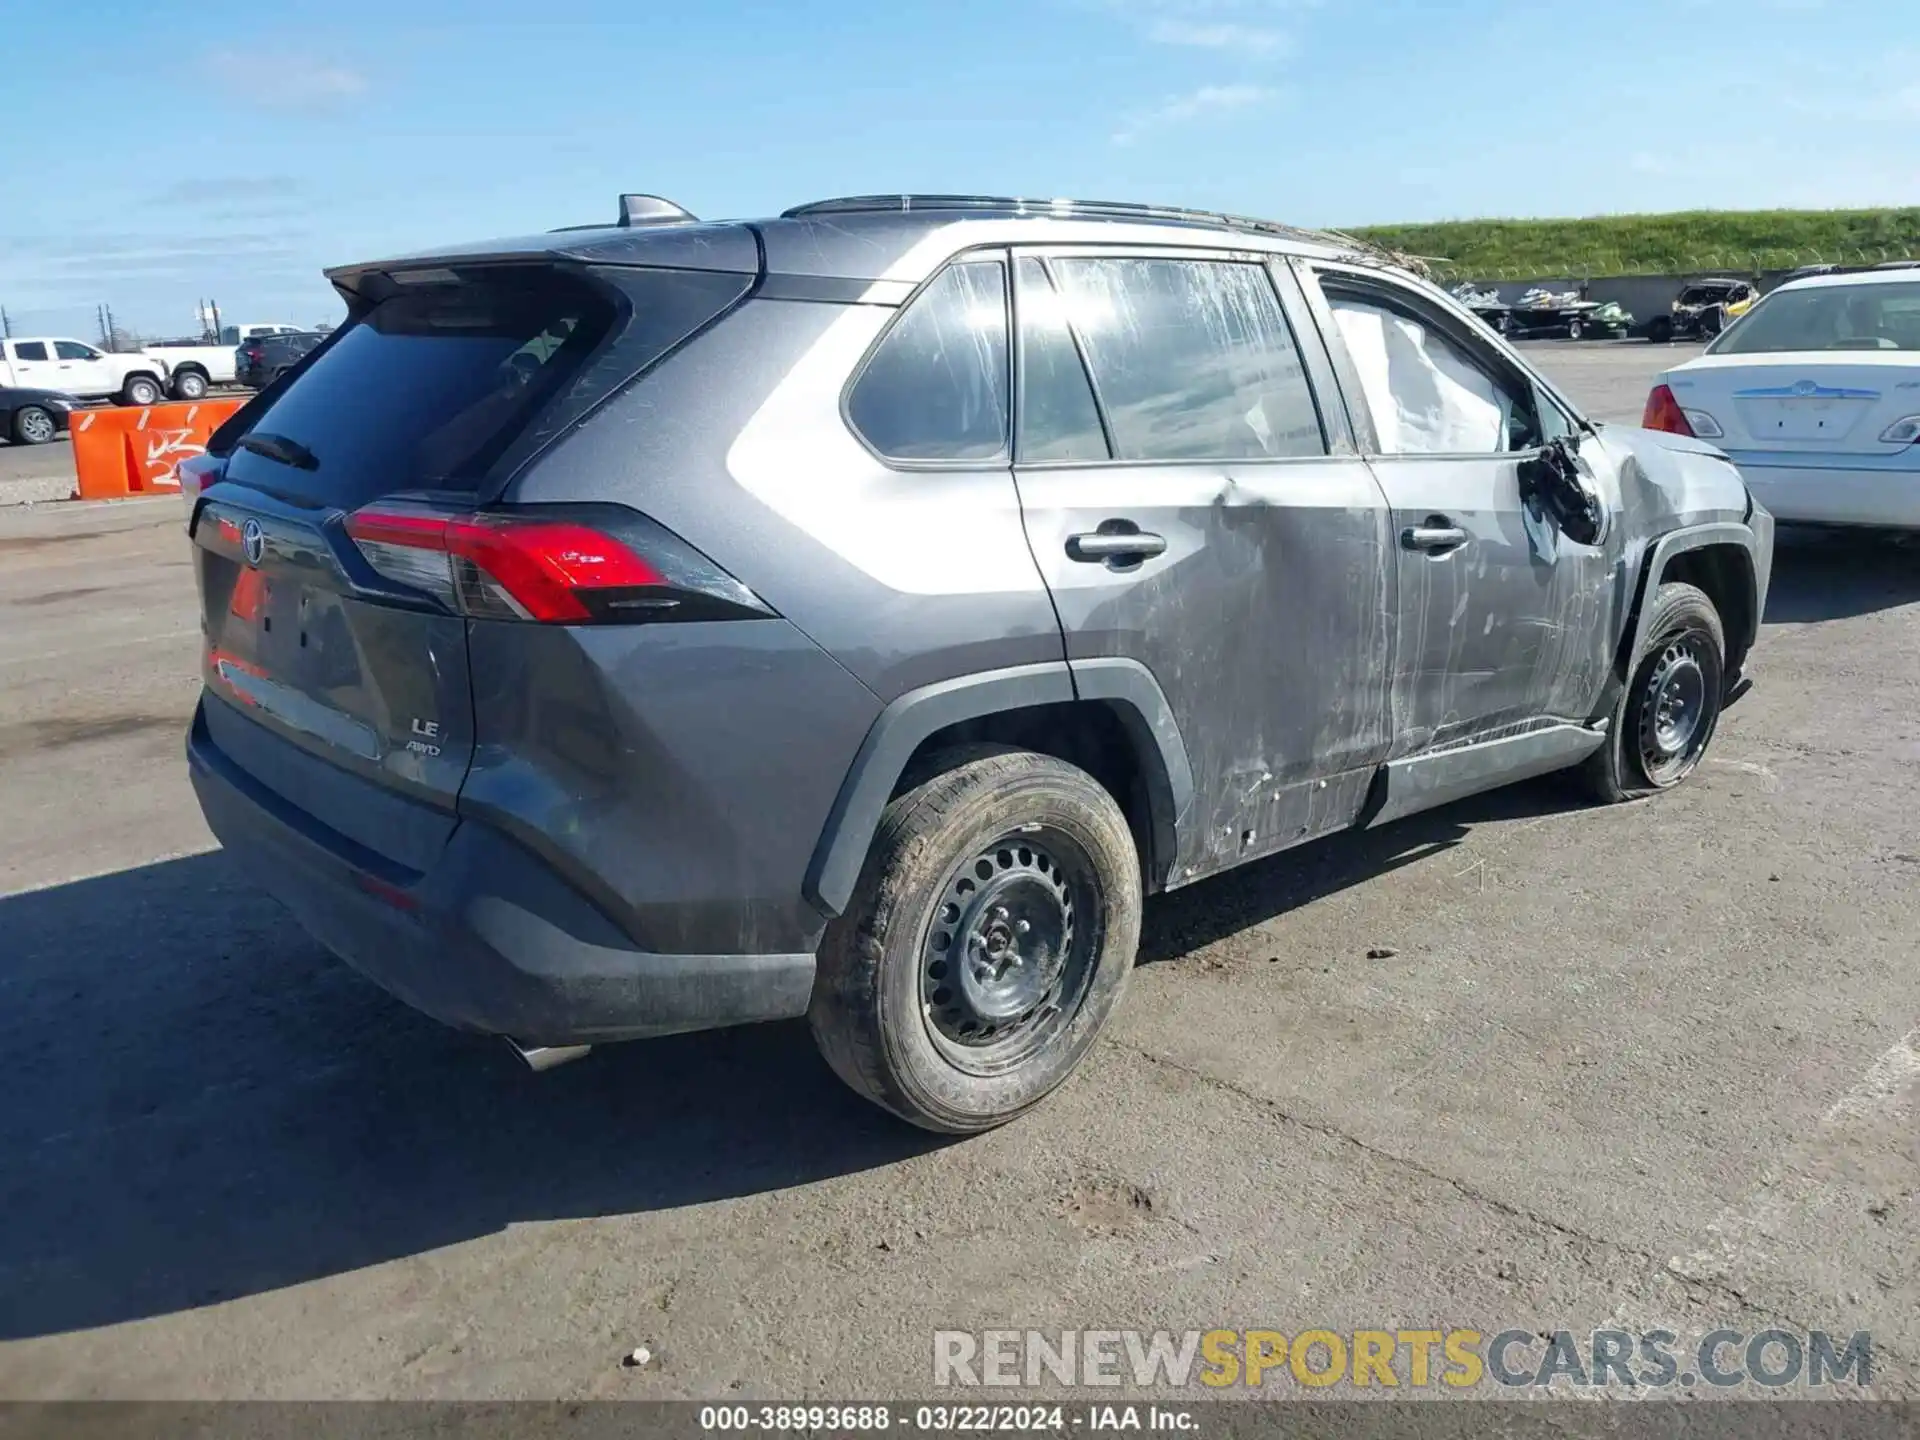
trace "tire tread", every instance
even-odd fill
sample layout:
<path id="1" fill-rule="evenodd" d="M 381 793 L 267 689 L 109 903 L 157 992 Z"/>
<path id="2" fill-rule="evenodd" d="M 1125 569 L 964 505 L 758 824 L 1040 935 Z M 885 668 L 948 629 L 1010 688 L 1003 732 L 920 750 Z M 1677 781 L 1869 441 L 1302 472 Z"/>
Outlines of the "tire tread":
<path id="1" fill-rule="evenodd" d="M 946 752 L 915 773 L 924 776 L 889 803 L 882 815 L 861 874 L 845 913 L 829 925 L 818 954 L 814 995 L 808 1011 L 809 1026 L 824 1060 L 845 1084 L 874 1103 L 915 1125 L 950 1133 L 968 1133 L 1006 1122 L 1041 1101 L 1052 1087 L 1037 1094 L 1016 1110 L 983 1120 L 961 1113 L 934 1113 L 908 1093 L 897 1077 L 899 1060 L 882 1019 L 880 985 L 889 933 L 897 918 L 909 922 L 929 865 L 942 864 L 941 839 L 960 813 L 980 794 L 997 792 L 1018 781 L 1044 776 L 1081 788 L 1110 812 L 1104 819 L 1132 844 L 1118 807 L 1086 772 L 1053 757 L 999 745 L 972 745 Z"/>

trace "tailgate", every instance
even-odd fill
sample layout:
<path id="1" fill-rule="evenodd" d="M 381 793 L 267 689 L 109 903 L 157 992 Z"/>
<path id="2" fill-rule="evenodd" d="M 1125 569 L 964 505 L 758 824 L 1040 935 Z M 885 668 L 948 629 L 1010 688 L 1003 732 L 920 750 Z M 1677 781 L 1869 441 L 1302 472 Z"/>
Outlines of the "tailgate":
<path id="1" fill-rule="evenodd" d="M 1701 358 L 1677 369 L 1669 383 L 1682 408 L 1704 410 L 1723 430 L 1730 449 L 1864 456 L 1895 454 L 1912 441 L 1901 422 L 1920 414 L 1920 282 L 1869 276 L 1807 281 L 1775 291 L 1735 324 Z"/>
<path id="2" fill-rule="evenodd" d="M 347 533 L 350 516 L 394 495 L 449 510 L 470 509 L 493 493 L 495 463 L 573 381 L 613 328 L 620 309 L 601 286 L 576 273 L 523 265 L 508 273 L 440 271 L 434 283 L 399 291 L 364 310 L 247 423 L 203 488 L 192 527 L 205 636 L 204 683 L 227 707 L 209 706 L 211 738 L 254 777 L 361 845 L 420 869 L 456 825 L 456 803 L 474 751 L 466 617 L 446 589 L 446 557 L 427 555 L 424 570 L 394 572 Z M 338 783 L 333 795 L 312 777 L 317 761 L 322 775 L 344 772 L 369 784 Z M 406 825 L 394 825 L 395 801 L 409 801 Z"/>
<path id="3" fill-rule="evenodd" d="M 624 622 L 691 603 L 615 539 L 590 527 L 603 515 L 529 513 L 496 500 L 514 470 L 592 406 L 740 298 L 752 275 L 618 267 L 594 270 L 559 264 L 465 265 L 395 275 L 284 382 L 260 396 L 214 439 L 222 455 L 208 458 L 192 526 L 206 640 L 204 665 L 210 737 L 235 764 L 351 841 L 421 871 L 456 827 L 458 798 L 474 755 L 474 688 L 469 671 L 469 627 L 477 617 L 501 623 Z"/>
<path id="4" fill-rule="evenodd" d="M 472 724 L 464 619 L 394 604 L 390 595 L 356 581 L 354 557 L 337 513 L 299 509 L 275 497 L 226 482 L 207 492 L 193 530 L 205 635 L 203 680 L 212 693 L 301 755 L 282 753 L 266 739 L 234 728 L 246 723 L 219 710 L 210 711 L 210 735 L 228 756 L 268 786 L 362 845 L 419 870 L 454 827 L 454 804 L 472 756 Z M 342 805 L 350 790 L 316 800 L 315 787 L 303 780 L 309 756 L 420 802 L 434 814 L 414 817 L 401 834 L 393 829 L 390 805 Z"/>

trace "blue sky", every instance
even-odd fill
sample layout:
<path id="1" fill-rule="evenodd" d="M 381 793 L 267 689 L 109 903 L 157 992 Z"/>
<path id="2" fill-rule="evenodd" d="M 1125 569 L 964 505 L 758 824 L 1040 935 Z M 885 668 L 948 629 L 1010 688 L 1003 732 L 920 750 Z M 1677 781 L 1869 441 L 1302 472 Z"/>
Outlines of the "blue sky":
<path id="1" fill-rule="evenodd" d="M 1697 207 L 1920 204 L 1920 46 L 1908 0 L 964 0 L 566 0 L 547 23 L 527 0 L 135 3 L 28 5 L 9 18 L 4 70 L 10 123 L 0 129 L 0 301 L 22 329 L 90 332 L 97 302 L 150 336 L 191 330 L 198 297 L 217 297 L 228 320 L 325 320 L 336 312 L 321 266 L 434 244 L 596 220 L 625 188 L 665 194 L 704 216 L 763 214 L 812 197 L 905 188 L 1159 200 L 1327 225 L 1488 215 L 1559 215 Z"/>

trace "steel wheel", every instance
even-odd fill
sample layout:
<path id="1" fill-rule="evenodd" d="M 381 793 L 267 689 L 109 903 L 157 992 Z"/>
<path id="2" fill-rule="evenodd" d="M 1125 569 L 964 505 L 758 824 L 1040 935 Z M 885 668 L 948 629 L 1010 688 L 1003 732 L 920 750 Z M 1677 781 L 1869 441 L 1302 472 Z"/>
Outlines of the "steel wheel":
<path id="1" fill-rule="evenodd" d="M 1657 652 L 1644 681 L 1636 716 L 1640 767 L 1650 784 L 1664 789 L 1685 777 L 1697 764 L 1705 750 L 1717 718 L 1720 684 L 1720 661 L 1707 636 L 1689 629 L 1669 638 Z"/>
<path id="2" fill-rule="evenodd" d="M 921 1004 L 930 1038 L 951 1064 L 972 1074 L 995 1074 L 1019 1065 L 1070 1021 L 1082 1002 L 1099 948 L 1097 886 L 1090 859 L 1070 837 L 1047 827 L 1004 836 L 951 873 L 922 946 Z"/>

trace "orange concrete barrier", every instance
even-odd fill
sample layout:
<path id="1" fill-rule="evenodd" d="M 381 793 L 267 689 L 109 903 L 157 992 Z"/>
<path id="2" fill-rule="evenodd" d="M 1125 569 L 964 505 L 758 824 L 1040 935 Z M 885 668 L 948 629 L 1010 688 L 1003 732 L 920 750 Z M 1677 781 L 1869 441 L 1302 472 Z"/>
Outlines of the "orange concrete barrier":
<path id="1" fill-rule="evenodd" d="M 69 421 L 77 481 L 75 499 L 108 499 L 179 491 L 178 463 L 202 453 L 213 430 L 245 403 L 245 398 L 225 398 L 198 402 L 76 411 Z"/>

